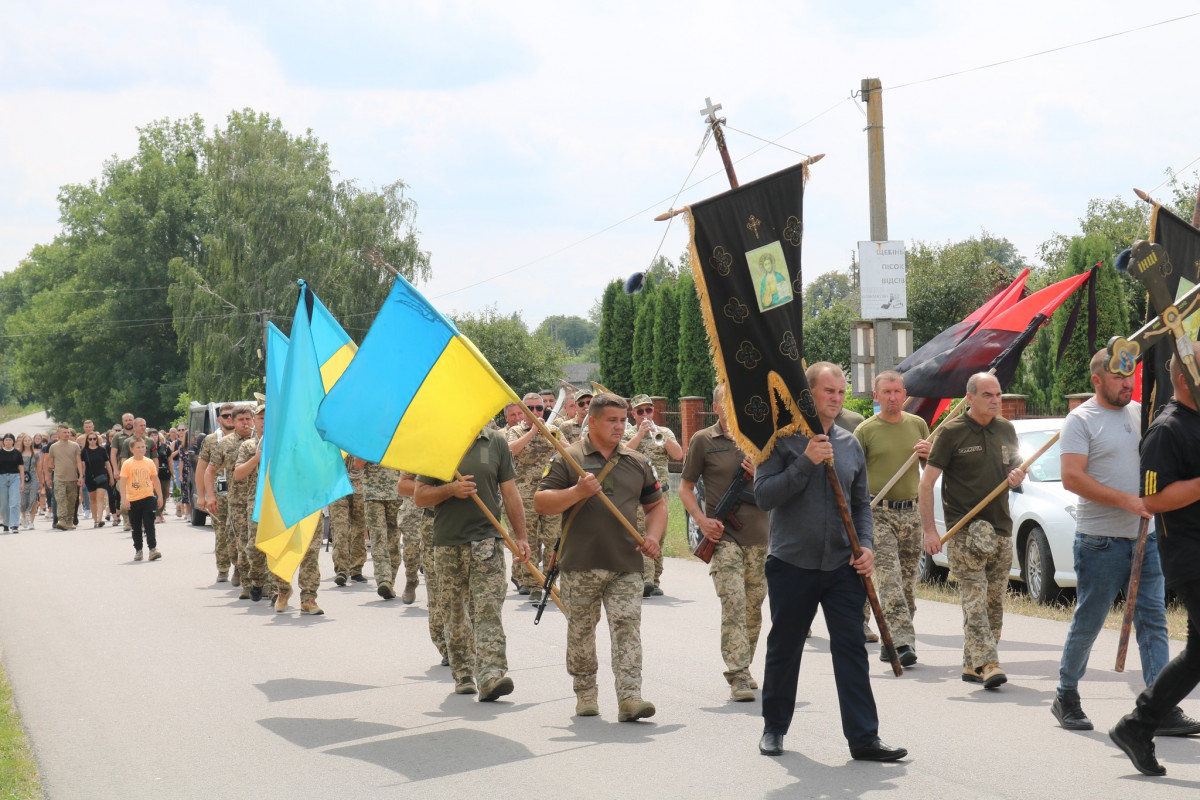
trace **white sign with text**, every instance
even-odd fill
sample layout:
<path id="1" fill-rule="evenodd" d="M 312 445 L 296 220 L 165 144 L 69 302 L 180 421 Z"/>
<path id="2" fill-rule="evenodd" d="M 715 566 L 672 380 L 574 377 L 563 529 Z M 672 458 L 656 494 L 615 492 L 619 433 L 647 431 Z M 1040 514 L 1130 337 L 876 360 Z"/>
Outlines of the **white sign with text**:
<path id="1" fill-rule="evenodd" d="M 858 241 L 861 312 L 863 319 L 897 319 L 906 318 L 907 312 L 905 248 L 903 241 Z"/>

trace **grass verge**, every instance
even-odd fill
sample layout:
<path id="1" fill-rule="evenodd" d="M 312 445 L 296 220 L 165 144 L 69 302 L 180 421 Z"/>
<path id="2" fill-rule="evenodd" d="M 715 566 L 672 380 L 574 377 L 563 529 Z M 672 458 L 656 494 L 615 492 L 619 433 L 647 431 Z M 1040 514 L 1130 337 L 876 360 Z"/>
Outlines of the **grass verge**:
<path id="1" fill-rule="evenodd" d="M 24 405 L 13 403 L 4 405 L 0 405 L 0 426 L 10 420 L 25 416 L 39 410 L 34 404 Z M 13 431 L 14 435 L 19 432 Z"/>
<path id="2" fill-rule="evenodd" d="M 1009 613 L 1067 622 L 1071 619 L 1074 610 L 1075 598 L 1073 591 L 1065 595 L 1055 604 L 1043 605 L 1028 596 L 1018 584 L 1010 584 L 1005 603 L 1005 613 Z M 958 589 L 951 579 L 937 582 L 919 583 L 915 594 L 922 599 L 958 604 L 960 600 Z M 1169 638 L 1186 641 L 1187 611 L 1177 603 L 1172 602 L 1167 605 L 1167 621 Z M 1124 603 L 1123 599 L 1116 602 L 1108 614 L 1104 628 L 1119 630 L 1123 619 Z M 1136 649 L 1136 642 L 1131 641 L 1131 647 Z"/>
<path id="3" fill-rule="evenodd" d="M 38 775 L 37 767 L 19 716 L 12 700 L 12 692 L 1 662 L 0 664 L 0 798 L 15 800 L 39 800 L 44 796 Z"/>

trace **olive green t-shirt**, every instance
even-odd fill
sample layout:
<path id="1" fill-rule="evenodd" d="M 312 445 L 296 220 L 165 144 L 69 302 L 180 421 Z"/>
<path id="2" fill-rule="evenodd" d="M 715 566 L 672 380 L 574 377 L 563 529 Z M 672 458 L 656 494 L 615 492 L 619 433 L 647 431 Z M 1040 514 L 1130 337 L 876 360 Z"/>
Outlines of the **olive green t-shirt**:
<path id="1" fill-rule="evenodd" d="M 928 463 L 942 470 L 942 499 L 947 529 L 951 527 L 997 486 L 1006 481 L 1008 472 L 1021 464 L 1018 440 L 1012 423 L 998 415 L 986 426 L 978 425 L 968 413 L 943 423 L 941 431 L 934 440 Z M 1008 488 L 1004 488 L 975 518 L 992 523 L 999 535 L 1010 536 L 1012 525 L 1008 501 Z"/>
<path id="2" fill-rule="evenodd" d="M 859 425 L 854 432 L 862 447 L 865 454 L 870 491 L 873 498 L 912 455 L 914 446 L 918 440 L 927 438 L 929 434 L 928 424 L 921 417 L 902 411 L 902 420 L 892 423 L 885 420 L 879 415 L 872 416 Z M 920 478 L 919 468 L 915 462 L 905 474 L 888 492 L 884 499 L 895 501 L 911 500 L 917 497 Z"/>
<path id="3" fill-rule="evenodd" d="M 642 554 L 637 550 L 637 542 L 598 497 L 587 498 L 564 534 L 561 566 L 563 570 L 601 569 L 624 573 L 631 572 L 641 573 L 643 568 Z M 636 530 L 637 506 L 656 503 L 662 496 L 658 481 L 648 459 L 620 444 L 614 454 L 619 456 L 619 460 L 602 481 L 603 492 Z M 539 484 L 539 490 L 569 489 L 577 483 L 577 475 L 557 453 L 547 466 Z M 565 449 L 585 471 L 596 475 L 605 468 L 607 460 L 593 445 L 589 436 Z M 564 525 L 571 512 L 569 507 L 563 516 Z"/>
<path id="4" fill-rule="evenodd" d="M 477 496 L 498 520 L 501 514 L 500 484 L 515 479 L 515 467 L 513 457 L 503 434 L 485 428 L 476 438 L 458 466 L 458 472 L 464 476 L 471 476 L 477 487 Z M 477 505 L 474 499 L 451 497 L 435 506 L 434 531 L 434 546 L 461 545 L 490 538 L 499 538 L 500 534 Z M 440 486 L 447 482 L 429 476 L 417 475 L 415 479 L 427 485 Z"/>
<path id="5" fill-rule="evenodd" d="M 719 423 L 693 433 L 683 464 L 681 478 L 694 483 L 704 477 L 705 515 L 715 516 L 716 508 L 738 472 L 744 455 L 733 440 L 724 434 Z M 742 528 L 736 531 L 731 524 L 726 524 L 722 539 L 728 539 L 743 547 L 768 544 L 769 515 L 747 499 L 742 502 L 735 515 Z M 753 492 L 753 481 L 746 484 L 743 494 Z"/>

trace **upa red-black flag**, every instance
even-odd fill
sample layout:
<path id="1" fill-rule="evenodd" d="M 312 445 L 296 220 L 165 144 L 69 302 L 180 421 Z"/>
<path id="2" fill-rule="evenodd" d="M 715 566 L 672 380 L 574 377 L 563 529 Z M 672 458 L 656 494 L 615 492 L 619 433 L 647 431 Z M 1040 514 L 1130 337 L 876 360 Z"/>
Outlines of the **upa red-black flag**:
<path id="1" fill-rule="evenodd" d="M 821 430 L 803 369 L 801 256 L 803 191 L 808 169 L 802 163 L 686 208 L 691 232 L 691 265 L 718 376 L 726 385 L 726 406 L 735 441 L 757 464 L 767 457 L 778 437 Z"/>
<path id="2" fill-rule="evenodd" d="M 1151 214 L 1151 241 L 1163 246 L 1169 257 L 1173 270 L 1166 278 L 1168 288 L 1176 301 L 1200 281 L 1197 268 L 1200 263 L 1200 231 L 1156 203 Z M 1174 394 L 1168 372 L 1171 349 L 1169 338 L 1144 350 L 1142 362 L 1144 366 L 1142 373 L 1142 416 L 1143 430 Z M 1184 322 L 1185 329 L 1194 342 L 1200 339 L 1200 314 L 1194 314 Z M 1159 315 L 1163 310 L 1147 307 L 1147 320 Z"/>

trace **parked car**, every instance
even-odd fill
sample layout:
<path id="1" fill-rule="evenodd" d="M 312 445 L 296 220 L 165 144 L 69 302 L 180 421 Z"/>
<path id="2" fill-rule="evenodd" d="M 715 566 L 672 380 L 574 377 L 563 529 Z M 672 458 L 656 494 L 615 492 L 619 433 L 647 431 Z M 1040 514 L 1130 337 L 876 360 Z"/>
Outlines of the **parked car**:
<path id="1" fill-rule="evenodd" d="M 1009 492 L 1009 504 L 1013 523 L 1011 580 L 1024 582 L 1031 597 L 1043 604 L 1053 603 L 1064 588 L 1075 588 L 1076 580 L 1073 565 L 1073 546 L 1076 530 L 1075 516 L 1077 496 L 1062 486 L 1058 445 L 1056 441 L 1030 468 L 1026 481 L 1018 488 Z M 1021 458 L 1026 459 L 1062 428 L 1063 418 L 1013 420 L 1019 441 Z M 936 556 L 922 556 L 921 579 L 935 578 L 949 570 L 944 550 Z M 941 478 L 934 486 L 934 517 L 938 533 L 944 536 L 946 529 L 941 499 Z"/>

